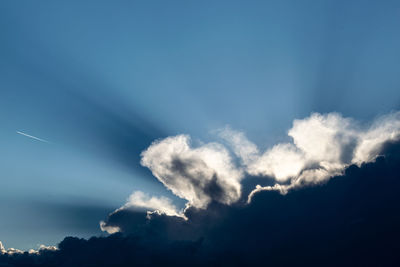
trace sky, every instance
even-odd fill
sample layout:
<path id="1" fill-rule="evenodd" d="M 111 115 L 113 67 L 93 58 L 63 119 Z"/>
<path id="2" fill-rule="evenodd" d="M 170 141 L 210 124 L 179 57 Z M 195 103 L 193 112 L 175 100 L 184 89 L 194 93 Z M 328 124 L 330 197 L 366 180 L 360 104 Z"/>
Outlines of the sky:
<path id="1" fill-rule="evenodd" d="M 0 215 L 0 239 L 6 246 L 25 250 L 36 248 L 41 244 L 56 246 L 66 236 L 88 237 L 105 235 L 123 226 L 113 223 L 112 215 L 134 205 L 182 217 L 188 216 L 182 208 L 205 208 L 213 201 L 229 205 L 241 197 L 241 182 L 244 176 L 270 175 L 285 186 L 290 185 L 300 169 L 304 172 L 312 162 L 329 161 L 326 177 L 338 176 L 346 167 L 337 167 L 336 162 L 325 156 L 335 149 L 327 146 L 327 151 L 311 151 L 303 135 L 324 122 L 344 136 L 361 143 L 375 134 L 374 127 L 382 138 L 379 142 L 394 141 L 393 134 L 398 132 L 400 101 L 400 37 L 398 30 L 400 23 L 400 1 L 222 1 L 1 1 L 0 6 Z M 181 177 L 181 182 L 197 173 L 208 177 L 209 169 L 200 167 L 186 169 L 198 163 L 204 163 L 218 174 L 215 183 L 227 185 L 222 194 L 213 186 L 194 192 L 182 190 L 173 177 Z M 340 163 L 358 164 L 371 162 L 377 154 L 363 147 L 340 141 L 344 148 L 360 148 L 360 154 Z M 280 155 L 295 157 L 299 170 L 275 164 Z M 267 153 L 275 144 L 288 144 L 286 148 L 275 153 Z M 178 158 L 167 153 L 171 147 L 180 153 Z M 363 126 L 363 130 L 349 126 L 354 120 Z M 242 163 L 243 169 L 235 167 L 234 160 Z M 301 161 L 293 151 L 302 150 Z M 317 145 L 326 142 L 316 135 Z M 164 169 L 168 163 L 176 167 Z"/>

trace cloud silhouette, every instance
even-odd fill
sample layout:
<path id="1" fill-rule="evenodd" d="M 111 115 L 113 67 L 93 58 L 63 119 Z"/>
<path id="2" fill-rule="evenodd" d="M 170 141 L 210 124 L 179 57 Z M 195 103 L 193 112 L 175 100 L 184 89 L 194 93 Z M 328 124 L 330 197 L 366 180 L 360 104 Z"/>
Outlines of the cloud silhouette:
<path id="1" fill-rule="evenodd" d="M 168 198 L 155 196 L 139 191 L 133 192 L 122 207 L 111 213 L 101 224 L 101 229 L 112 235 L 87 239 L 67 237 L 57 247 L 44 247 L 26 252 L 15 249 L 6 249 L 0 242 L 0 266 L 93 266 L 172 265 L 176 266 L 199 265 L 216 266 L 225 265 L 322 266 L 397 266 L 400 262 L 398 254 L 400 233 L 397 228 L 400 223 L 400 144 L 399 140 L 400 116 L 397 112 L 379 118 L 367 126 L 336 113 L 324 114 L 314 114 L 302 120 L 295 120 L 288 133 L 293 142 L 278 144 L 262 153 L 243 133 L 226 128 L 218 132 L 230 145 L 241 164 L 235 164 L 235 158 L 224 145 L 216 143 L 202 144 L 193 148 L 187 135 L 180 135 L 155 141 L 142 154 L 141 164 L 149 168 L 157 179 L 176 195 L 187 201 L 186 207 L 181 210 Z M 272 179 L 273 185 L 246 189 L 248 176 Z M 251 202 L 241 202 L 242 197 L 249 198 Z M 242 192 L 250 192 L 249 196 L 242 196 Z M 317 184 L 324 186 L 309 186 Z"/>
<path id="2" fill-rule="evenodd" d="M 42 250 L 37 253 L 0 254 L 0 264 L 8 266 L 80 266 L 146 266 L 150 265 L 197 266 L 250 266 L 261 265 L 284 266 L 397 266 L 400 262 L 400 257 L 398 253 L 400 233 L 397 228 L 400 223 L 400 143 L 388 142 L 382 146 L 381 155 L 374 162 L 361 164 L 351 164 L 341 175 L 329 180 L 324 186 L 303 188 L 302 190 L 291 190 L 285 195 L 272 191 L 266 191 L 256 194 L 250 204 L 245 205 L 210 202 L 207 209 L 191 207 L 184 212 L 188 220 L 164 214 L 155 214 L 150 219 L 146 218 L 145 213 L 132 210 L 122 210 L 118 213 L 121 229 L 127 230 L 124 226 L 136 227 L 136 231 L 127 231 L 104 237 L 94 237 L 87 240 L 70 237 L 65 238 L 58 246 L 58 250 Z"/>

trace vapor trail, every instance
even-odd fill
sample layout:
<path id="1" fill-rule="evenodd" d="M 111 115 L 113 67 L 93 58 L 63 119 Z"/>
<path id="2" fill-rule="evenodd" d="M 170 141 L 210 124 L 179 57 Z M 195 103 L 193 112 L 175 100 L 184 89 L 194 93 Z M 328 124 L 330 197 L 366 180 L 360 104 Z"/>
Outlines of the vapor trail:
<path id="1" fill-rule="evenodd" d="M 49 141 L 33 136 L 19 131 L 15 131 L 19 134 L 33 139 L 47 143 L 51 143 Z"/>

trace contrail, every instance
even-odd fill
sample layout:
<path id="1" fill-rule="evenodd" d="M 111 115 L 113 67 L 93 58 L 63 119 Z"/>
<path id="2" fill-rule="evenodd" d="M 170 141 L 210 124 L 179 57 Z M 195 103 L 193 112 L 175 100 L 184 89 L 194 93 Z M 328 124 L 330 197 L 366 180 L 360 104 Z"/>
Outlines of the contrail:
<path id="1" fill-rule="evenodd" d="M 17 133 L 27 137 L 32 138 L 36 140 L 41 141 L 47 143 L 51 143 L 48 141 L 34 136 L 18 131 L 16 131 Z"/>

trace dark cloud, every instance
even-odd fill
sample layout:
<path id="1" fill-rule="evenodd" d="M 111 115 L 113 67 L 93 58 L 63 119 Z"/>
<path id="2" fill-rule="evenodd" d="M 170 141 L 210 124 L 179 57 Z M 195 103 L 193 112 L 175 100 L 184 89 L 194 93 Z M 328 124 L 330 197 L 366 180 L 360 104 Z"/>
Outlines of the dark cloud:
<path id="1" fill-rule="evenodd" d="M 171 171 L 178 174 L 183 177 L 187 178 L 193 186 L 193 188 L 199 188 L 200 192 L 195 191 L 196 197 L 201 198 L 201 191 L 203 192 L 212 199 L 220 202 L 224 202 L 224 189 L 219 183 L 218 175 L 214 172 L 210 180 L 203 179 L 199 180 L 198 177 L 202 174 L 198 171 L 195 178 L 192 172 L 191 174 L 191 169 L 206 169 L 207 165 L 202 161 L 198 159 L 185 159 L 185 160 L 175 157 L 171 163 Z M 228 187 L 230 185 L 225 185 Z"/>
<path id="2" fill-rule="evenodd" d="M 17 254 L 0 256 L 2 266 L 89 266 L 178 265 L 191 266 L 201 265 L 216 266 L 227 265 L 238 266 L 259 265 L 282 266 L 396 266 L 400 264 L 399 248 L 400 232 L 398 228 L 400 223 L 400 145 L 391 143 L 384 147 L 384 156 L 377 158 L 376 162 L 364 164 L 360 167 L 353 165 L 348 168 L 343 176 L 333 178 L 326 185 L 294 190 L 284 196 L 275 191 L 261 192 L 255 195 L 250 205 L 237 204 L 232 207 L 212 202 L 207 210 L 200 210 L 192 207 L 186 210 L 187 221 L 178 217 L 153 214 L 151 220 L 145 219 L 145 213 L 126 210 L 114 213 L 108 219 L 108 223 L 120 227 L 123 232 L 105 237 L 94 237 L 89 240 L 67 237 L 59 245 L 59 251 L 42 251 L 38 254 Z"/>
<path id="3" fill-rule="evenodd" d="M 135 233 L 139 231 L 141 227 L 145 225 L 147 221 L 146 216 L 146 212 L 144 211 L 138 211 L 126 209 L 121 209 L 123 210 L 120 210 L 110 214 L 107 219 L 107 224 L 104 226 L 111 227 L 117 227 L 122 231 L 120 232 L 129 233 Z"/>

